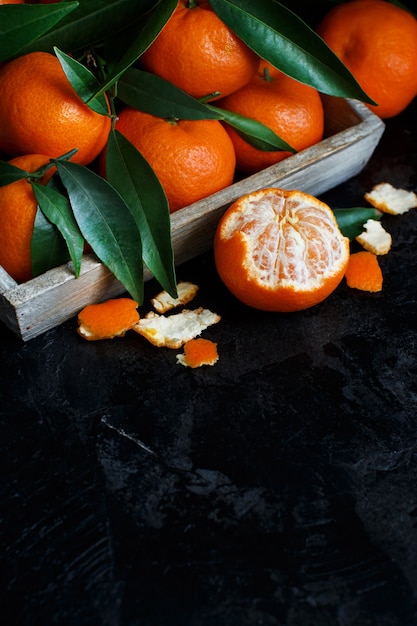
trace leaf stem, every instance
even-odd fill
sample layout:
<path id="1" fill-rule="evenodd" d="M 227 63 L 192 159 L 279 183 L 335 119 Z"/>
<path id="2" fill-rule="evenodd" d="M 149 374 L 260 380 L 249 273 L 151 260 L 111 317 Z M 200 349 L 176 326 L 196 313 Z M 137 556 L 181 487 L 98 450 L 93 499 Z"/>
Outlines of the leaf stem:
<path id="1" fill-rule="evenodd" d="M 198 99 L 202 104 L 204 104 L 211 101 L 212 99 L 221 95 L 221 92 L 217 91 L 213 92 L 212 92 Z"/>
<path id="2" fill-rule="evenodd" d="M 263 74 L 263 76 L 262 77 L 265 82 L 272 82 L 273 80 L 270 71 L 268 67 L 264 67 Z"/>
<path id="3" fill-rule="evenodd" d="M 27 179 L 30 183 L 31 181 L 35 182 L 43 178 L 43 177 L 48 170 L 55 166 L 56 162 L 60 162 L 72 159 L 71 158 L 78 150 L 76 147 L 68 152 L 55 158 L 49 160 L 49 162 L 39 168 L 39 169 L 27 176 Z"/>

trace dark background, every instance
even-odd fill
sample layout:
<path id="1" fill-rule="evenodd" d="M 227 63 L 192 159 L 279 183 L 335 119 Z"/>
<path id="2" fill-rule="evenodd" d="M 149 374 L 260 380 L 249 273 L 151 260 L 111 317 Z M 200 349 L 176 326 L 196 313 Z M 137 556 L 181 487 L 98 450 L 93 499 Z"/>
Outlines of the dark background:
<path id="1" fill-rule="evenodd" d="M 415 209 L 400 217 L 384 216 L 383 223 L 394 239 L 391 252 L 380 260 L 385 282 L 382 293 L 371 294 L 349 289 L 344 282 L 324 303 L 301 313 L 267 314 L 242 306 L 226 291 L 216 274 L 211 251 L 178 268 L 178 278 L 197 282 L 200 288 L 195 303 L 220 313 L 222 320 L 203 334 L 217 342 L 221 360 L 214 366 L 192 370 L 176 364 L 176 351 L 157 349 L 132 332 L 119 339 L 88 344 L 77 335 L 75 318 L 26 344 L 0 325 L 1 526 L 1 622 L 11 626 L 360 626 L 417 626 L 417 213 Z M 407 189 L 417 190 L 417 102 L 387 124 L 386 131 L 368 166 L 358 176 L 320 197 L 334 207 L 364 206 L 363 193 L 382 180 Z M 146 285 L 146 301 L 160 289 L 154 281 Z"/>

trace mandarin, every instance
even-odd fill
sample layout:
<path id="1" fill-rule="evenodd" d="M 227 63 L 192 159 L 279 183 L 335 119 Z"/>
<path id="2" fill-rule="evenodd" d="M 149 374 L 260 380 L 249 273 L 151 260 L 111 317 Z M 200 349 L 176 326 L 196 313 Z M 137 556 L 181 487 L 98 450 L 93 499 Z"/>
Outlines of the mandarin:
<path id="1" fill-rule="evenodd" d="M 214 240 L 214 255 L 216 267 L 220 277 L 232 294 L 247 305 L 264 311 L 287 312 L 302 310 L 320 303 L 333 292 L 343 278 L 349 258 L 349 240 L 340 232 L 333 212 L 327 205 L 309 194 L 299 191 L 290 191 L 274 188 L 267 188 L 245 195 L 233 203 L 219 221 Z"/>
<path id="2" fill-rule="evenodd" d="M 158 36 L 141 57 L 141 62 L 144 68 L 167 80 L 192 96 L 200 98 L 219 91 L 221 96 L 225 96 L 240 88 L 250 80 L 257 68 L 259 57 L 223 23 L 211 8 L 208 0 L 180 0 L 174 12 Z"/>
<path id="3" fill-rule="evenodd" d="M 153 169 L 165 192 L 172 212 L 201 199 L 230 185 L 233 181 L 236 160 L 233 145 L 227 133 L 220 122 L 216 120 L 165 120 L 126 106 L 120 113 L 115 127 L 138 149 Z"/>
<path id="4" fill-rule="evenodd" d="M 317 90 L 299 82 L 284 74 L 265 61 L 260 61 L 257 72 L 250 82 L 239 90 L 219 101 L 218 106 L 261 122 L 271 129 L 298 152 L 322 140 L 324 128 L 324 114 L 321 98 Z M 250 145 L 231 127 L 226 126 L 227 130 L 234 144 L 238 169 L 245 173 L 254 173 L 284 159 L 293 153 L 286 151 L 263 151 Z"/>
<path id="5" fill-rule="evenodd" d="M 24 282 L 32 278 L 31 242 L 37 209 L 37 202 L 29 182 L 25 178 L 0 188 L 0 265 L 18 282 Z M 34 172 L 49 161 L 49 157 L 44 155 L 25 155 L 8 161 L 13 165 L 31 173 Z M 50 168 L 40 182 L 45 184 L 52 174 L 55 168 Z"/>
<path id="6" fill-rule="evenodd" d="M 317 28 L 317 32 L 340 58 L 352 73 L 363 89 L 379 106 L 368 105 L 371 110 L 382 118 L 390 118 L 404 110 L 417 94 L 417 20 L 408 11 L 383 0 L 353 0 L 334 7 L 323 19 Z"/>
<path id="7" fill-rule="evenodd" d="M 57 57 L 47 52 L 32 52 L 10 61 L 0 69 L 0 150 L 13 157 L 25 154 L 46 154 L 51 157 L 58 157 L 77 147 L 77 153 L 72 157 L 72 161 L 85 165 L 93 161 L 105 145 L 111 125 L 110 117 L 96 113 L 83 103 L 68 81 Z"/>

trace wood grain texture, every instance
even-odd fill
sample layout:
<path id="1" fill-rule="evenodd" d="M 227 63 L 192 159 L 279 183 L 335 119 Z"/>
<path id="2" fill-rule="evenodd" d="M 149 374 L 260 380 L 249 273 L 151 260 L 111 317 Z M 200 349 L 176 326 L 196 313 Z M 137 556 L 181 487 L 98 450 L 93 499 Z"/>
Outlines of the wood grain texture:
<path id="1" fill-rule="evenodd" d="M 211 248 L 215 230 L 220 217 L 230 204 L 244 194 L 267 187 L 279 187 L 287 189 L 297 189 L 316 195 L 323 193 L 359 173 L 369 160 L 381 137 L 385 127 L 383 122 L 361 103 L 323 96 L 326 124 L 325 138 L 318 144 L 258 173 L 236 182 L 232 185 L 171 215 L 172 240 L 176 266 Z M 81 275 L 76 280 L 70 263 L 51 270 L 19 286 L 0 266 L 0 319 L 24 341 L 28 340 L 56 326 L 77 314 L 86 305 L 120 295 L 125 291 L 120 282 L 92 255 L 84 255 L 82 264 Z M 153 277 L 145 268 L 145 281 Z"/>

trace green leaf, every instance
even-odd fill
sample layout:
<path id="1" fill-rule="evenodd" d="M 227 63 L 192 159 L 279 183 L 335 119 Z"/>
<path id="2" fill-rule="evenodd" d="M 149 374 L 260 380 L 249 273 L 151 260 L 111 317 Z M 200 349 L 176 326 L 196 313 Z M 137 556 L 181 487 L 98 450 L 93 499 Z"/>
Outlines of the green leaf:
<path id="1" fill-rule="evenodd" d="M 35 217 L 34 228 L 31 241 L 31 250 L 32 272 L 35 277 L 68 261 L 69 257 L 68 247 L 59 231 L 56 227 L 46 216 L 38 204 L 37 212 Z M 38 183 L 33 183 L 32 188 L 37 198 L 36 192 L 36 188 L 40 186 L 46 188 Z M 53 184 L 53 178 L 48 182 L 48 186 Z"/>
<path id="2" fill-rule="evenodd" d="M 159 0 L 156 4 L 154 9 L 150 14 L 149 18 L 138 31 L 134 41 L 130 43 L 127 50 L 116 64 L 112 70 L 101 90 L 102 92 L 108 90 L 142 54 L 154 40 L 168 20 L 171 16 L 177 5 L 177 0 Z"/>
<path id="3" fill-rule="evenodd" d="M 56 226 L 61 235 L 60 240 L 64 239 L 66 246 L 66 256 L 68 259 L 68 251 L 73 263 L 75 276 L 79 277 L 81 266 L 81 260 L 84 248 L 84 240 L 75 221 L 68 198 L 60 193 L 52 184 L 47 186 L 33 182 L 32 186 L 36 199 L 42 212 L 49 221 Z"/>
<path id="4" fill-rule="evenodd" d="M 174 258 L 171 242 L 170 220 L 168 204 L 165 194 L 157 177 L 148 163 L 132 144 L 118 131 L 112 131 L 109 137 L 106 153 L 106 173 L 108 181 L 117 189 L 131 210 L 140 232 L 143 250 L 143 260 L 156 279 L 173 297 L 177 297 Z"/>
<path id="5" fill-rule="evenodd" d="M 0 161 L 0 187 L 2 187 L 17 181 L 28 177 L 30 173 L 16 166 L 5 161 Z"/>
<path id="6" fill-rule="evenodd" d="M 68 14 L 78 7 L 78 2 L 63 2 L 49 5 L 4 5 L 0 6 L 0 62 L 11 58 L 19 54 L 27 45 L 37 41 L 38 38 L 51 29 Z"/>
<path id="7" fill-rule="evenodd" d="M 49 222 L 39 207 L 35 217 L 34 227 L 31 244 L 32 276 L 38 276 L 49 270 L 67 262 L 69 258 L 68 250 L 62 237 L 55 227 Z"/>
<path id="8" fill-rule="evenodd" d="M 286 74 L 327 94 L 349 98 L 355 98 L 371 104 L 375 104 L 362 89 L 348 69 L 313 30 L 293 12 L 275 0 L 233 0 L 211 0 L 210 5 L 217 14 L 228 26 L 239 37 L 260 56 L 268 61 Z"/>
<path id="9" fill-rule="evenodd" d="M 267 151 L 275 151 L 280 150 L 289 151 L 293 153 L 298 152 L 270 129 L 262 123 L 250 118 L 245 117 L 239 114 L 209 105 L 206 106 L 211 109 L 221 112 L 224 121 L 234 128 L 242 138 L 254 147 L 260 150 Z"/>
<path id="10" fill-rule="evenodd" d="M 336 219 L 342 234 L 352 240 L 363 231 L 363 226 L 368 219 L 380 220 L 383 214 L 376 209 L 370 208 L 355 207 L 353 208 L 337 208 L 333 209 Z"/>
<path id="11" fill-rule="evenodd" d="M 83 236 L 99 259 L 114 275 L 122 284 L 138 304 L 142 303 L 143 297 L 143 268 L 141 242 L 139 233 L 134 219 L 128 207 L 116 190 L 105 180 L 86 167 L 70 162 L 56 162 L 57 170 L 63 184 L 67 191 L 73 212 L 78 225 Z"/>
<path id="12" fill-rule="evenodd" d="M 68 15 L 54 28 L 49 32 L 38 38 L 34 43 L 32 39 L 26 39 L 30 43 L 24 48 L 23 53 L 35 50 L 40 50 L 52 52 L 54 45 L 68 53 L 79 51 L 92 46 L 106 38 L 113 36 L 119 31 L 131 24 L 140 20 L 146 12 L 150 10 L 155 3 L 155 0 L 111 0 L 107 2 L 102 0 L 79 0 L 79 7 Z M 62 2 L 54 6 L 62 7 L 66 6 L 68 2 Z"/>
<path id="13" fill-rule="evenodd" d="M 80 98 L 94 111 L 102 115 L 109 115 L 109 108 L 106 98 L 103 94 L 95 98 L 94 95 L 99 89 L 99 82 L 92 72 L 82 64 L 63 52 L 54 46 L 55 53 L 68 80 Z"/>
<path id="14" fill-rule="evenodd" d="M 185 119 L 189 120 L 208 119 L 221 119 L 223 115 L 187 94 L 169 82 L 151 73 L 146 72 L 133 68 L 129 68 L 118 82 L 118 98 L 135 109 L 166 119 Z"/>

